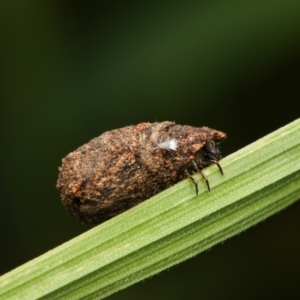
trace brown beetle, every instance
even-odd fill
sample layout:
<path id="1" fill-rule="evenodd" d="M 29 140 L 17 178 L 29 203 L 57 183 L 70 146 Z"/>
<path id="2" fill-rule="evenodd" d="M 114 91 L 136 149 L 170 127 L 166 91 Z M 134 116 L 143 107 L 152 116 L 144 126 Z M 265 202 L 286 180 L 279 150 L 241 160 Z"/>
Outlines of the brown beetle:
<path id="1" fill-rule="evenodd" d="M 77 217 L 84 223 L 101 223 L 132 207 L 187 177 L 192 180 L 198 194 L 198 184 L 191 175 L 199 171 L 206 182 L 209 191 L 210 187 L 208 180 L 202 169 L 212 164 L 216 164 L 223 175 L 222 169 L 218 162 L 221 157 L 218 144 L 226 138 L 226 134 L 207 127 L 200 128 L 182 125 L 178 125 L 173 122 L 166 121 L 159 123 L 142 123 L 114 130 L 108 131 L 72 152 L 63 159 L 57 186 L 60 191 L 63 203 L 71 214 Z"/>

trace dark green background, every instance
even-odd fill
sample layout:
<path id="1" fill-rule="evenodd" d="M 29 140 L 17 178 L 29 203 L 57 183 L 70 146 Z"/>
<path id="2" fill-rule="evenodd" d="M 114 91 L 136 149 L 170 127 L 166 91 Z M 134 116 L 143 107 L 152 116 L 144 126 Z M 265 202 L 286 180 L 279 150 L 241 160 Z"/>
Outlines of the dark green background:
<path id="1" fill-rule="evenodd" d="M 228 132 L 228 140 L 221 146 L 225 156 L 299 117 L 300 107 L 300 0 L 199 1 L 45 1 L 0 1 L 0 45 L 1 151 L 0 156 L 1 192 L 0 273 L 4 273 L 80 234 L 90 228 L 67 214 L 61 203 L 55 186 L 62 157 L 104 131 L 137 123 L 169 120 L 196 126 L 207 126 Z M 197 257 L 110 297 L 116 299 L 300 299 L 300 237 L 300 202 L 261 224 Z"/>

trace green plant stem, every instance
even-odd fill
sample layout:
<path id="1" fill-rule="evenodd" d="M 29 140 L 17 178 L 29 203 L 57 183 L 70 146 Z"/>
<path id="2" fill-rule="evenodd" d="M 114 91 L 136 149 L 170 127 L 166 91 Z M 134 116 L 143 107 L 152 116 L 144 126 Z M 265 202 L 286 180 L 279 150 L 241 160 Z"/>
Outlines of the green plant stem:
<path id="1" fill-rule="evenodd" d="M 224 171 L 223 177 L 214 165 L 205 170 L 212 188 L 211 193 L 207 192 L 205 184 L 199 175 L 195 175 L 195 179 L 199 181 L 199 196 L 195 196 L 195 190 L 191 181 L 185 180 L 128 211 L 27 263 L 0 277 L 0 299 L 97 299 L 102 298 L 183 261 L 244 230 L 295 202 L 300 196 L 300 121 L 299 119 L 227 157 L 220 162 Z"/>

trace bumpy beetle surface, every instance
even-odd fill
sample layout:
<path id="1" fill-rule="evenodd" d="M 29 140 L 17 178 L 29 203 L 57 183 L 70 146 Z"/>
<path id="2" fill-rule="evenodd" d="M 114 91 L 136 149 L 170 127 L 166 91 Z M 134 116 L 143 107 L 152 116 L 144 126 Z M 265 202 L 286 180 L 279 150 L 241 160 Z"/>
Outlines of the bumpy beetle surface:
<path id="1" fill-rule="evenodd" d="M 226 134 L 206 127 L 199 128 L 188 126 L 178 125 L 173 122 L 166 121 L 159 123 L 142 123 L 106 132 L 66 156 L 62 161 L 57 187 L 60 191 L 63 203 L 69 212 L 85 223 L 101 223 L 132 207 L 176 183 L 186 177 L 190 177 L 195 185 L 197 192 L 197 184 L 190 175 L 200 171 L 209 188 L 208 180 L 201 170 L 212 164 L 217 164 L 221 172 L 223 171 L 217 161 L 221 158 L 218 144 L 226 138 Z"/>

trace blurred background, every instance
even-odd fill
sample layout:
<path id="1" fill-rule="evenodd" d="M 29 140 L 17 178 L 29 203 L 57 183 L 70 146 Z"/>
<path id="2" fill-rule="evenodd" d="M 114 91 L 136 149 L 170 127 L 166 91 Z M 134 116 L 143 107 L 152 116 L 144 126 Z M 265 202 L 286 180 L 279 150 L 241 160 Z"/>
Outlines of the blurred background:
<path id="1" fill-rule="evenodd" d="M 0 120 L 1 124 L 0 171 L 1 215 L 0 274 L 4 273 L 90 229 L 68 214 L 62 204 L 55 186 L 62 157 L 105 131 L 145 121 L 150 122 L 170 120 L 180 124 L 199 126 L 205 125 L 226 132 L 229 139 L 221 145 L 224 157 L 299 117 L 300 105 L 300 0 L 190 1 L 162 1 L 158 3 L 150 1 L 0 1 Z M 299 202 L 255 227 L 198 256 L 156 276 L 113 295 L 107 299 L 200 299 L 300 299 L 300 204 Z"/>

